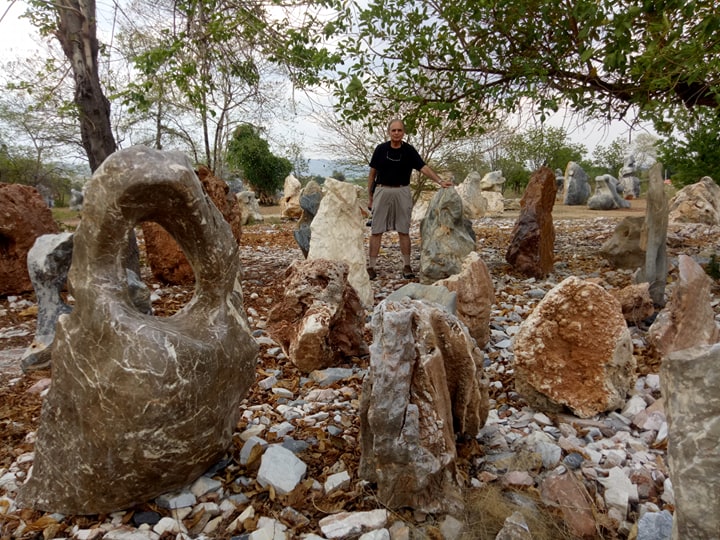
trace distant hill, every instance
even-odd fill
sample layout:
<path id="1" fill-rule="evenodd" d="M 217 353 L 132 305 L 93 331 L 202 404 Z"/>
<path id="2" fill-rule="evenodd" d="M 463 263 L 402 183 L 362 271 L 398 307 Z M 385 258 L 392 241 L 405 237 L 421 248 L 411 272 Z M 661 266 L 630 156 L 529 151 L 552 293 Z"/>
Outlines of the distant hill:
<path id="1" fill-rule="evenodd" d="M 344 173 L 347 179 L 351 180 L 365 178 L 367 177 L 368 171 L 368 167 L 350 166 L 346 165 L 339 161 L 326 159 L 308 159 L 309 176 L 321 176 L 325 177 L 332 176 L 333 171 L 339 171 Z"/>

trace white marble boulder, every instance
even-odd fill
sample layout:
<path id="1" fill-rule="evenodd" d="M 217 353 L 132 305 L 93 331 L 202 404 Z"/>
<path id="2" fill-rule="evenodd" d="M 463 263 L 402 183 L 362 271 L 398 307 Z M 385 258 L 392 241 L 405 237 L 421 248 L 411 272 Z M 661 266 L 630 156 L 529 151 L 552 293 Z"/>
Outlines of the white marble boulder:
<path id="1" fill-rule="evenodd" d="M 316 214 L 310 224 L 310 243 L 307 258 L 345 261 L 349 268 L 348 280 L 357 292 L 364 307 L 371 308 L 374 302 L 374 295 L 366 268 L 366 260 L 364 244 L 365 222 L 358 200 L 358 191 L 355 185 L 328 178 L 324 184 L 324 193 Z"/>
<path id="2" fill-rule="evenodd" d="M 302 183 L 292 174 L 285 178 L 284 185 L 283 196 L 281 200 L 281 215 L 283 218 L 294 219 L 299 219 L 302 214 L 302 209 L 300 205 L 300 195 L 302 188 Z"/>
<path id="3" fill-rule="evenodd" d="M 240 221 L 242 226 L 246 225 L 251 222 L 264 222 L 264 217 L 260 210 L 259 204 L 255 192 L 251 191 L 242 191 L 235 194 L 240 214 Z"/>
<path id="4" fill-rule="evenodd" d="M 61 514 L 102 514 L 124 509 L 188 484 L 214 464 L 228 448 L 240 413 L 240 403 L 255 378 L 257 346 L 247 325 L 240 282 L 241 271 L 238 247 L 227 222 L 205 194 L 187 158 L 179 153 L 158 151 L 143 147 L 133 147 L 112 154 L 94 174 L 87 187 L 83 218 L 76 232 L 69 281 L 76 301 L 72 313 L 60 316 L 52 351 L 53 383 L 43 405 L 37 437 L 32 475 L 19 492 L 18 504 Z M 178 242 L 193 267 L 197 279 L 193 299 L 172 317 L 161 318 L 141 313 L 131 302 L 121 255 L 130 229 L 144 220 L 158 222 Z"/>
<path id="5" fill-rule="evenodd" d="M 459 320 L 439 306 L 431 303 L 406 298 L 399 301 L 384 301 L 375 308 L 371 324 L 374 338 L 370 350 L 370 370 L 364 383 L 360 407 L 362 449 L 359 474 L 361 478 L 377 484 L 377 498 L 382 504 L 392 508 L 408 507 L 425 512 L 457 512 L 462 506 L 462 481 L 456 470 L 456 439 L 472 439 L 485 423 L 489 411 L 488 382 L 483 376 L 482 353 Z"/>
<path id="6" fill-rule="evenodd" d="M 365 324 L 365 312 L 355 290 L 348 282 L 348 265 L 341 261 L 314 259 L 294 262 L 286 271 L 283 285 L 284 295 L 280 303 L 272 308 L 268 317 L 268 332 L 282 347 L 285 353 L 299 370 L 305 373 L 337 365 L 351 357 L 367 355 L 367 345 L 363 336 Z"/>
<path id="7" fill-rule="evenodd" d="M 565 406 L 580 418 L 588 418 L 600 413 L 622 407 L 628 393 L 634 386 L 637 375 L 632 340 L 619 303 L 613 296 L 597 284 L 571 276 L 550 290 L 522 324 L 514 342 L 515 364 L 515 388 L 532 406 L 545 412 L 561 412 Z"/>

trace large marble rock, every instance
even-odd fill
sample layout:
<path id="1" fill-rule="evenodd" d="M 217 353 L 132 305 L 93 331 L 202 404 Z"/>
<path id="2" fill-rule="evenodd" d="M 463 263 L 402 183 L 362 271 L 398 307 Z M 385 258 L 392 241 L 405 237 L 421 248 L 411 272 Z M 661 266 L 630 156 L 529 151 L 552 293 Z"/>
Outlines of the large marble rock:
<path id="1" fill-rule="evenodd" d="M 643 247 L 643 232 L 645 228 L 645 216 L 629 216 L 624 218 L 616 227 L 611 237 L 603 243 L 600 249 L 600 253 L 614 268 L 629 269 L 633 270 L 644 266 L 645 262 L 646 253 Z"/>
<path id="2" fill-rule="evenodd" d="M 145 249 L 148 263 L 154 276 L 167 284 L 188 285 L 194 284 L 195 279 L 193 269 L 182 250 L 172 235 L 159 224 L 151 221 L 146 221 L 141 224 L 145 242 Z M 207 167 L 201 166 L 197 172 L 202 188 L 230 226 L 233 236 L 239 244 L 242 234 L 242 213 L 235 195 L 231 193 L 227 184 L 222 180 L 214 175 Z"/>
<path id="3" fill-rule="evenodd" d="M 425 512 L 458 512 L 462 507 L 462 482 L 456 467 L 456 437 L 473 439 L 484 424 L 489 410 L 488 383 L 483 376 L 481 352 L 458 319 L 435 304 L 406 299 L 396 302 L 385 300 L 375 308 L 371 324 L 373 332 L 369 373 L 364 383 L 360 407 L 362 448 L 359 477 L 377 484 L 377 498 L 382 504 L 392 508 L 408 507 Z"/>
<path id="4" fill-rule="evenodd" d="M 374 295 L 366 268 L 366 259 L 364 245 L 365 224 L 358 200 L 358 192 L 354 185 L 329 178 L 324 183 L 325 193 L 310 226 L 311 232 L 310 244 L 307 259 L 323 259 L 343 261 L 348 264 L 349 269 L 348 280 L 355 289 L 363 305 L 370 309 L 374 302 Z"/>
<path id="5" fill-rule="evenodd" d="M 720 370 L 720 343 L 675 351 L 662 360 L 660 378 L 668 422 L 668 460 L 674 495 L 676 502 L 673 523 L 673 539 L 716 539 L 720 530 L 720 496 L 720 454 L 717 450 L 718 436 L 720 432 Z"/>
<path id="6" fill-rule="evenodd" d="M 292 174 L 285 177 L 283 195 L 280 203 L 281 209 L 281 215 L 283 218 L 294 219 L 299 219 L 302 214 L 302 209 L 299 200 L 302 187 L 302 183 Z"/>
<path id="7" fill-rule="evenodd" d="M 59 232 L 58 225 L 54 220 L 50 209 L 37 189 L 26 185 L 0 183 L 0 255 L 0 295 L 16 294 L 31 291 L 33 287 L 27 267 L 27 255 L 38 237 L 45 234 L 54 234 Z"/>
<path id="8" fill-rule="evenodd" d="M 73 310 L 63 299 L 61 294 L 66 285 L 68 272 L 71 264 L 73 245 L 73 233 L 65 233 L 41 235 L 36 240 L 28 254 L 27 261 L 28 270 L 36 296 L 38 308 L 36 331 L 33 341 L 21 358 L 21 366 L 24 371 L 48 367 L 51 359 L 50 348 L 55 336 L 55 329 L 59 316 Z"/>
<path id="9" fill-rule="evenodd" d="M 675 195 L 670 203 L 669 218 L 670 223 L 702 223 L 713 226 L 720 225 L 720 186 L 714 182 L 712 178 L 706 176 L 696 183 L 684 187 Z"/>
<path id="10" fill-rule="evenodd" d="M 697 346 L 713 344 L 720 340 L 720 331 L 717 325 L 712 304 L 712 290 L 713 282 L 700 265 L 687 255 L 681 254 L 678 260 L 679 280 L 674 283 L 670 300 L 649 328 L 647 338 L 664 357 L 674 351 Z"/>
<path id="11" fill-rule="evenodd" d="M 514 342 L 515 364 L 515 388 L 534 408 L 550 412 L 559 412 L 565 406 L 582 419 L 621 407 L 625 403 L 626 395 L 634 386 L 636 378 L 632 341 L 618 301 L 597 284 L 571 276 L 550 290 L 522 324 Z"/>
<path id="12" fill-rule="evenodd" d="M 69 281 L 76 301 L 72 312 L 59 318 L 52 354 L 53 383 L 43 405 L 37 437 L 33 474 L 19 492 L 18 504 L 61 514 L 100 514 L 123 509 L 187 485 L 214 464 L 226 451 L 239 418 L 240 403 L 255 378 L 257 347 L 247 324 L 240 285 L 241 270 L 238 247 L 227 222 L 204 193 L 188 159 L 178 153 L 133 146 L 107 157 L 87 186 L 83 218 L 75 234 Z M 193 299 L 173 317 L 158 318 L 140 313 L 131 302 L 120 252 L 126 244 L 128 231 L 141 221 L 156 221 L 172 234 L 196 269 L 197 281 Z"/>
<path id="13" fill-rule="evenodd" d="M 591 194 L 591 188 L 587 174 L 577 162 L 570 161 L 566 167 L 564 178 L 563 195 L 563 204 L 571 206 L 585 205 Z"/>
<path id="14" fill-rule="evenodd" d="M 649 170 L 649 187 L 647 195 L 647 201 L 645 221 L 645 227 L 641 241 L 641 245 L 646 251 L 645 263 L 634 276 L 635 283 L 649 282 L 649 291 L 655 305 L 659 307 L 665 306 L 665 290 L 668 272 L 667 255 L 668 204 L 662 172 L 662 167 L 661 163 L 657 163 Z"/>
<path id="15" fill-rule="evenodd" d="M 468 254 L 474 250 L 476 241 L 471 222 L 464 217 L 463 203 L 455 188 L 444 188 L 437 191 L 431 201 L 427 212 L 420 225 L 421 242 L 420 259 L 420 283 L 429 284 L 439 279 L 444 279 L 461 271 L 462 262 Z"/>
<path id="16" fill-rule="evenodd" d="M 587 202 L 588 208 L 592 210 L 611 210 L 621 208 L 628 208 L 631 206 L 629 201 L 625 200 L 618 192 L 618 180 L 608 174 L 595 177 L 596 186 L 595 191 Z M 619 191 L 622 192 L 622 187 Z"/>
<path id="17" fill-rule="evenodd" d="M 556 192 L 555 176 L 551 169 L 542 167 L 533 173 L 521 201 L 521 211 L 513 230 L 512 239 L 505 256 L 507 262 L 517 271 L 530 277 L 544 278 L 553 270 L 555 231 L 552 219 L 552 213 Z"/>
<path id="18" fill-rule="evenodd" d="M 255 222 L 256 223 L 264 221 L 264 215 L 261 213 L 259 204 L 255 192 L 246 190 L 238 192 L 235 195 L 240 213 L 240 223 L 244 226 L 251 222 Z"/>
<path id="19" fill-rule="evenodd" d="M 284 281 L 281 285 L 284 294 L 280 302 L 272 308 L 269 314 L 267 331 L 282 347 L 286 355 L 299 370 L 305 373 L 338 365 L 349 358 L 367 354 L 367 345 L 364 340 L 365 314 L 355 289 L 348 283 L 348 266 L 345 262 L 315 259 L 303 261 L 296 261 L 286 270 Z"/>
<path id="20" fill-rule="evenodd" d="M 491 308 L 495 301 L 494 286 L 488 267 L 477 252 L 473 251 L 464 259 L 459 273 L 444 279 L 437 281 L 432 285 L 444 287 L 457 295 L 457 316 L 468 328 L 470 334 L 476 341 L 479 347 L 484 348 L 488 341 L 490 333 L 490 326 Z"/>
<path id="21" fill-rule="evenodd" d="M 296 229 L 293 233 L 294 237 L 304 256 L 307 258 L 309 252 L 311 233 L 311 224 L 315 215 L 317 214 L 323 195 L 322 190 L 319 184 L 311 179 L 302 190 L 299 199 L 299 203 L 302 210 L 302 215 L 299 221 Z"/>

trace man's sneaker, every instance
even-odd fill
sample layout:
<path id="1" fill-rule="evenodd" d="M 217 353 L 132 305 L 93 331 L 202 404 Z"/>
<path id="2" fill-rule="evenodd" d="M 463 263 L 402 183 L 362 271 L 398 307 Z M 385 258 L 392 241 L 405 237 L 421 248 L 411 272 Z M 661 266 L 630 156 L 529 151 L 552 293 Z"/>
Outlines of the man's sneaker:
<path id="1" fill-rule="evenodd" d="M 410 265 L 406 265 L 403 267 L 402 274 L 403 278 L 407 279 L 411 279 L 415 278 L 415 274 L 414 274 Z"/>
<path id="2" fill-rule="evenodd" d="M 367 271 L 369 278 L 371 281 L 376 279 L 377 275 L 376 270 L 373 268 L 369 267 L 368 266 Z"/>

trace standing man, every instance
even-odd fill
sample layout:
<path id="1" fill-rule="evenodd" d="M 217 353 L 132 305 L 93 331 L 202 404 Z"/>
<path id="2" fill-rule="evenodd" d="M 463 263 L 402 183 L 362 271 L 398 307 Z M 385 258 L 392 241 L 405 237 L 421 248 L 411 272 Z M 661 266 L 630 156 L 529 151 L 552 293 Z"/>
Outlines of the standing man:
<path id="1" fill-rule="evenodd" d="M 369 243 L 369 264 L 367 269 L 370 280 L 377 278 L 376 264 L 384 232 L 394 230 L 398 232 L 400 250 L 403 261 L 402 277 L 406 279 L 415 278 L 411 265 L 411 241 L 409 233 L 413 203 L 409 185 L 413 169 L 419 171 L 442 187 L 451 187 L 454 183 L 442 179 L 427 165 L 413 146 L 403 141 L 405 130 L 404 122 L 395 118 L 388 124 L 388 133 L 390 140 L 380 144 L 375 148 L 371 161 L 368 181 L 369 205 L 372 210 L 372 225 Z"/>

